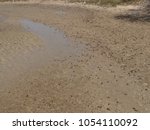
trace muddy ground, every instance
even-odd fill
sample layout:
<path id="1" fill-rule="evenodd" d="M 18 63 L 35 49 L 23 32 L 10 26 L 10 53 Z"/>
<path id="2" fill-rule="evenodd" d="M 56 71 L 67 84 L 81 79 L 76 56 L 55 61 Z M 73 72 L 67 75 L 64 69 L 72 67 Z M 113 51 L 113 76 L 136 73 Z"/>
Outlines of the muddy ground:
<path id="1" fill-rule="evenodd" d="M 122 17 L 129 9 L 123 9 L 93 8 L 73 6 L 42 4 L 0 4 L 0 112 L 150 112 L 150 28 L 150 23 L 147 21 L 130 20 L 129 18 Z M 32 28 L 31 22 L 35 22 L 35 25 L 50 29 L 52 31 L 48 36 L 48 33 L 43 34 L 39 31 Z"/>

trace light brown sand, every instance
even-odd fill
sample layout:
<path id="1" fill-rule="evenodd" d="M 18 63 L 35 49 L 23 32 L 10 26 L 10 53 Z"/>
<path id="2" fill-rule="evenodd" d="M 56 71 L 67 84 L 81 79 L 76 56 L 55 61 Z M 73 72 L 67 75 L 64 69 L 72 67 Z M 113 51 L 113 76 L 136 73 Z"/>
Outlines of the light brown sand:
<path id="1" fill-rule="evenodd" d="M 0 23 L 0 73 L 0 99 L 0 112 L 149 112 L 150 110 L 150 85 L 150 62 L 149 58 L 150 54 L 150 23 L 146 22 L 131 22 L 127 20 L 121 20 L 114 18 L 121 12 L 117 11 L 111 11 L 107 9 L 101 9 L 97 10 L 85 8 L 56 5 L 37 5 L 33 4 L 29 5 L 14 5 L 4 4 L 0 6 L 0 16 L 4 16 L 8 18 L 5 21 Z M 51 26 L 58 28 L 64 32 L 66 36 L 72 39 L 72 44 L 81 42 L 85 46 L 86 46 L 83 52 L 77 56 L 75 55 L 61 59 L 53 60 L 40 68 L 30 69 L 23 71 L 19 70 L 20 72 L 14 77 L 15 73 L 11 74 L 7 71 L 2 70 L 3 66 L 7 66 L 10 68 L 8 64 L 13 62 L 12 55 L 32 52 L 34 49 L 42 47 L 42 42 L 40 38 L 33 34 L 24 30 L 17 21 L 20 19 L 25 18 Z"/>

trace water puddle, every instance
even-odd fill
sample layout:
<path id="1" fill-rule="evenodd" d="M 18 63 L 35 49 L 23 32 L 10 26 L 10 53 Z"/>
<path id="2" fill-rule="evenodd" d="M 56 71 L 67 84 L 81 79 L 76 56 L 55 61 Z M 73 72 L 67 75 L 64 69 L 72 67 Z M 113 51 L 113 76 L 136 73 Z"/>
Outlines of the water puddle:
<path id="1" fill-rule="evenodd" d="M 76 56 L 81 54 L 84 48 L 84 46 L 77 43 L 72 43 L 72 41 L 65 36 L 64 33 L 53 27 L 50 27 L 43 24 L 34 22 L 29 20 L 27 20 L 25 19 L 20 21 L 21 24 L 24 29 L 32 33 L 41 39 L 42 43 L 42 46 L 38 48 L 33 48 L 33 50 L 31 51 L 26 51 L 26 53 L 21 53 L 14 56 L 8 62 L 3 65 L 0 66 L 0 72 L 1 72 L 0 76 L 1 82 L 0 84 L 5 81 L 5 83 L 8 83 L 8 78 L 12 79 L 12 77 L 19 77 L 20 73 L 22 75 L 27 72 L 39 70 L 37 69 L 50 64 L 51 62 L 65 59 L 66 60 L 71 57 L 76 57 Z M 3 79 L 7 79 L 6 81 Z"/>
<path id="2" fill-rule="evenodd" d="M 45 47 L 45 51 L 48 51 L 46 52 L 52 54 L 50 55 L 61 56 L 71 54 L 75 51 L 75 49 L 72 44 L 70 40 L 69 39 L 65 37 L 64 33 L 59 31 L 59 30 L 53 27 L 50 27 L 40 23 L 36 23 L 32 21 L 28 20 L 21 20 L 21 23 L 22 25 L 26 30 L 31 32 L 38 36 L 39 38 L 43 40 L 43 43 Z"/>
<path id="3" fill-rule="evenodd" d="M 68 57 L 72 55 L 73 56 L 80 54 L 84 48 L 85 47 L 81 44 L 73 43 L 71 39 L 67 38 L 64 33 L 56 28 L 52 27 L 50 27 L 41 23 L 37 23 L 30 20 L 20 20 L 21 24 L 26 30 L 31 32 L 40 38 L 43 42 L 42 50 L 37 52 L 35 50 L 36 56 L 39 55 L 38 58 L 41 57 L 45 57 L 40 59 L 47 59 L 45 58 L 52 59 L 57 58 L 59 59 Z M 40 54 L 41 53 L 43 54 Z"/>
<path id="4" fill-rule="evenodd" d="M 6 18 L 5 17 L 0 15 L 0 22 L 3 22 Z"/>

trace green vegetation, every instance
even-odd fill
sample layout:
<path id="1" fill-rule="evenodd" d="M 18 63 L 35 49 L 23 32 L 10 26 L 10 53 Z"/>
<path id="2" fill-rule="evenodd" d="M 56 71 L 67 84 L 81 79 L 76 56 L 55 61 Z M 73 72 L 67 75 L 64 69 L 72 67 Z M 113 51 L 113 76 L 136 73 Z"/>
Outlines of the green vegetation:
<path id="1" fill-rule="evenodd" d="M 129 3 L 133 3 L 134 1 L 134 3 L 139 1 L 141 0 L 69 0 L 69 2 L 84 2 L 90 4 L 104 5 L 109 5 L 116 6 L 118 4 Z"/>
<path id="2" fill-rule="evenodd" d="M 135 3 L 143 0 L 66 0 L 69 2 L 83 2 L 89 4 L 104 5 L 108 5 L 115 6 L 119 4 L 126 4 L 124 3 L 130 4 Z M 0 2 L 13 1 L 14 0 L 10 0 L 0 0 Z M 15 0 L 14 1 L 29 1 L 27 0 Z M 146 0 L 148 1 L 150 0 Z"/>
<path id="3" fill-rule="evenodd" d="M 6 2 L 13 1 L 11 2 L 20 1 L 29 1 L 27 0 L 0 0 L 0 2 Z"/>

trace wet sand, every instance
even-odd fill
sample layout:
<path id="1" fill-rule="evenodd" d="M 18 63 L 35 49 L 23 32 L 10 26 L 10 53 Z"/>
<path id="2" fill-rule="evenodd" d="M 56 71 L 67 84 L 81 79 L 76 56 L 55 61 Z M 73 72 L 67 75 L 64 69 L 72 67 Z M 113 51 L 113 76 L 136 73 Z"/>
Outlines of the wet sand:
<path id="1" fill-rule="evenodd" d="M 14 5 L 4 4 L 0 6 L 0 112 L 150 112 L 150 89 L 149 68 L 150 62 L 149 57 L 150 27 L 148 22 L 132 22 L 125 20 L 116 19 L 115 16 L 124 12 L 123 10 L 119 11 L 106 9 L 100 9 L 98 10 L 71 6 L 27 4 Z"/>

